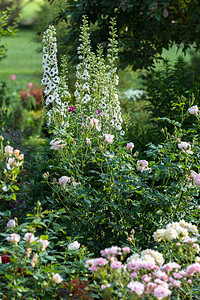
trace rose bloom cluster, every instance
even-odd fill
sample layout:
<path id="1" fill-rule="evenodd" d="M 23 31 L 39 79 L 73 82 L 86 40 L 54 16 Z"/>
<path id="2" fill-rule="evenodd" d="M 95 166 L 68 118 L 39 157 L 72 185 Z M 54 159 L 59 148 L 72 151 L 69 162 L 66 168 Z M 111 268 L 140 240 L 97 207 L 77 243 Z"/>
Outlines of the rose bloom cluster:
<path id="1" fill-rule="evenodd" d="M 141 298 L 154 296 L 157 299 L 163 299 L 171 295 L 172 292 L 177 293 L 177 289 L 181 288 L 185 285 L 191 284 L 196 275 L 199 276 L 200 272 L 200 264 L 196 262 L 181 270 L 181 266 L 175 262 L 164 263 L 163 255 L 156 251 L 149 249 L 143 250 L 140 255 L 136 253 L 130 256 L 126 261 L 124 259 L 126 254 L 130 252 L 130 248 L 128 247 L 121 248 L 117 246 L 112 246 L 111 248 L 107 248 L 101 251 L 101 255 L 104 256 L 94 259 L 90 259 L 85 262 L 90 271 L 94 272 L 94 277 L 99 279 L 101 282 L 100 290 L 103 294 L 104 290 L 108 293 L 112 293 L 112 289 L 117 289 L 123 286 L 132 294 Z M 117 278 L 118 277 L 123 278 L 128 282 L 126 286 L 116 283 L 116 279 L 112 282 L 112 278 Z M 121 261 L 119 260 L 117 256 L 121 256 Z M 115 271 L 117 276 L 115 276 Z"/>
<path id="2" fill-rule="evenodd" d="M 153 235 L 155 241 L 160 242 L 163 240 L 166 241 L 170 241 L 176 239 L 180 240 L 181 241 L 185 241 L 187 244 L 189 240 L 194 242 L 195 240 L 195 243 L 197 239 L 194 239 L 199 236 L 197 227 L 191 223 L 189 223 L 184 220 L 181 220 L 178 222 L 169 223 L 166 227 L 166 229 L 158 229 Z M 199 248 L 198 244 L 196 248 L 196 249 L 198 253 Z"/>
<path id="3" fill-rule="evenodd" d="M 24 154 L 20 154 L 20 150 L 14 148 L 8 145 L 8 146 L 5 147 L 4 152 L 4 156 L 5 154 L 7 158 L 6 169 L 8 170 L 12 170 L 16 168 L 21 166 L 23 163 L 24 158 Z"/>
<path id="4" fill-rule="evenodd" d="M 188 178 L 189 184 L 191 187 L 192 183 L 198 188 L 200 187 L 200 174 L 196 173 L 196 172 L 192 170 L 191 169 L 190 174 Z"/>
<path id="5" fill-rule="evenodd" d="M 30 232 L 26 232 L 23 238 L 23 239 L 26 243 L 26 246 L 25 253 L 28 258 L 31 256 L 32 250 L 33 245 L 37 244 L 41 250 L 41 251 L 45 251 L 48 246 L 49 246 L 49 242 L 48 240 L 44 240 L 34 236 L 34 234 Z M 15 233 L 11 233 L 10 236 L 7 237 L 6 240 L 13 244 L 17 245 L 20 241 L 21 240 L 21 236 L 19 234 Z M 36 253 L 34 253 L 31 262 L 31 266 L 34 267 L 35 267 L 35 265 L 38 260 L 38 254 Z M 7 227 L 9 228 L 13 228 L 17 225 L 16 224 L 15 220 L 9 220 L 7 224 Z"/>

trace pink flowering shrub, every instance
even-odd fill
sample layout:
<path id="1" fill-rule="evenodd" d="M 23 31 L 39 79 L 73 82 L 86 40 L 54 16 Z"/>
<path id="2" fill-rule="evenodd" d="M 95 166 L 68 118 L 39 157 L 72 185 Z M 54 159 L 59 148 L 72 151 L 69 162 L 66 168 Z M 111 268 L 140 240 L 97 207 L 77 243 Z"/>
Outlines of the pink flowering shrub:
<path id="1" fill-rule="evenodd" d="M 86 265 L 93 274 L 95 280 L 98 293 L 103 299 L 160 299 L 188 299 L 187 294 L 194 294 L 199 282 L 200 270 L 200 258 L 197 256 L 199 252 L 199 247 L 194 251 L 193 246 L 199 236 L 196 226 L 182 220 L 171 224 L 169 223 L 162 233 L 158 229 L 154 234 L 154 239 L 161 241 L 171 241 L 170 245 L 166 248 L 166 243 L 164 254 L 154 250 L 148 249 L 136 252 L 127 258 L 127 253 L 131 252 L 129 247 L 122 247 L 112 246 L 101 251 L 101 258 L 92 259 L 86 260 Z M 168 232 L 172 227 L 177 233 L 172 243 L 173 238 Z M 189 252 L 186 248 L 185 245 L 189 247 Z M 196 238 L 190 238 L 190 236 L 196 236 Z M 176 243 L 180 240 L 180 244 Z M 170 258 L 169 262 L 166 261 Z"/>

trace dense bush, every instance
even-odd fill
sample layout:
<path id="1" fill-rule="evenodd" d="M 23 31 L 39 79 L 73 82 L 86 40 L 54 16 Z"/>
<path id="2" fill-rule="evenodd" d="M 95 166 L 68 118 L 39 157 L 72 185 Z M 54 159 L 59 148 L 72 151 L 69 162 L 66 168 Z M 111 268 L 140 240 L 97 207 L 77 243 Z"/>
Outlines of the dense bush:
<path id="1" fill-rule="evenodd" d="M 197 299 L 200 269 L 199 258 L 199 240 L 198 227 L 200 175 L 199 170 L 199 110 L 197 105 L 188 108 L 184 101 L 181 105 L 181 111 L 173 120 L 165 116 L 161 119 L 170 125 L 170 130 L 162 128 L 163 142 L 158 144 L 150 142 L 146 151 L 139 153 L 132 140 L 125 142 L 124 137 L 126 126 L 123 122 L 117 88 L 119 80 L 115 63 L 118 57 L 115 20 L 111 20 L 107 59 L 104 59 L 101 46 L 97 47 L 97 53 L 92 52 L 87 19 L 85 16 L 81 28 L 80 43 L 77 50 L 79 62 L 76 68 L 76 79 L 74 97 L 71 97 L 67 84 L 67 73 L 66 58 L 62 56 L 60 69 L 58 65 L 55 29 L 52 25 L 47 29 L 43 37 L 43 61 L 44 109 L 47 125 L 46 141 L 33 139 L 26 142 L 24 168 L 20 174 L 21 161 L 19 151 L 3 144 L 2 137 L 1 156 L 2 170 L 1 189 L 13 207 L 9 212 L 4 198 L 1 205 L 7 210 L 1 212 L 1 242 L 0 251 L 2 263 L 0 267 L 2 271 L 0 286 L 0 292 L 3 299 L 55 299 L 59 298 L 102 299 L 136 299 L 142 296 L 146 299 L 162 299 L 167 297 L 173 299 Z M 87 249 L 97 255 L 104 247 L 110 247 L 101 251 L 103 258 L 92 259 Z M 26 218 L 19 201 L 24 197 L 25 201 L 24 208 L 28 213 Z M 128 252 L 134 254 L 127 260 L 125 256 Z M 15 196 L 9 197 L 10 190 Z M 21 210 L 16 218 L 17 209 Z M 34 210 L 35 203 L 40 200 Z M 90 273 L 86 267 L 95 273 Z M 29 92 L 24 90 L 23 95 Z"/>

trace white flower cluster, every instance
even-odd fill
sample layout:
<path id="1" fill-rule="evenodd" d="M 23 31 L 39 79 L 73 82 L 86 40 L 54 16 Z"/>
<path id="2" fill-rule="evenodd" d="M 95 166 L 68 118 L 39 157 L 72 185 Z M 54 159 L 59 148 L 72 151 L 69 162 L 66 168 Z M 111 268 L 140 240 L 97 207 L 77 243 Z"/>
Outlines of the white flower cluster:
<path id="1" fill-rule="evenodd" d="M 111 128 L 116 128 L 117 130 L 121 130 L 121 125 L 122 121 L 120 104 L 117 92 L 117 87 L 119 79 L 116 73 L 117 70 L 114 64 L 117 57 L 117 46 L 116 35 L 114 25 L 115 25 L 114 20 L 112 22 L 108 50 L 108 62 L 107 65 L 103 57 L 101 47 L 99 46 L 97 51 L 97 55 L 91 51 L 88 21 L 84 17 L 80 40 L 80 44 L 77 50 L 77 52 L 80 62 L 77 67 L 77 73 L 76 71 L 77 80 L 75 85 L 76 89 L 74 95 L 77 103 L 84 111 L 88 109 L 90 115 L 96 116 L 97 114 L 104 119 L 103 126 L 107 132 Z"/>
<path id="2" fill-rule="evenodd" d="M 153 236 L 155 241 L 159 242 L 163 240 L 169 241 L 175 239 L 179 239 L 179 240 L 187 242 L 187 239 L 193 237 L 198 236 L 198 230 L 196 226 L 191 223 L 189 223 L 184 220 L 181 220 L 178 222 L 169 223 L 166 227 L 166 229 L 159 229 L 155 232 Z"/>
<path id="3" fill-rule="evenodd" d="M 156 264 L 156 265 L 161 266 L 164 264 L 164 259 L 162 253 L 149 249 L 145 249 L 147 250 L 143 250 L 140 255 L 136 253 L 130 256 L 127 261 L 128 262 L 142 260 L 140 261 L 144 261 Z"/>
<path id="4" fill-rule="evenodd" d="M 47 126 L 49 126 L 52 120 L 53 114 L 58 113 L 64 117 L 66 111 L 66 107 L 68 107 L 68 103 L 64 103 L 60 100 L 67 98 L 65 97 L 70 97 L 67 84 L 59 76 L 57 58 L 57 44 L 55 35 L 56 33 L 55 27 L 51 25 L 45 32 L 43 38 L 42 42 L 44 43 L 43 52 L 44 52 L 43 59 L 43 64 L 42 62 L 44 72 L 43 73 L 43 78 L 41 81 L 45 87 L 44 92 L 45 98 L 45 102 L 47 114 L 48 117 Z M 52 104 L 51 108 L 49 110 L 49 104 Z"/>

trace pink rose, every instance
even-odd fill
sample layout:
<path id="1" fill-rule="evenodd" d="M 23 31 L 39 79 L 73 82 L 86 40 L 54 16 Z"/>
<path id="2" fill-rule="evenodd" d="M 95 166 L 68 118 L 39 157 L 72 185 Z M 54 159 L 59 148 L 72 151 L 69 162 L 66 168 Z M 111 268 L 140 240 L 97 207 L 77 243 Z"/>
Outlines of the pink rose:
<path id="1" fill-rule="evenodd" d="M 112 270 L 113 269 L 117 269 L 121 268 L 122 264 L 122 262 L 117 261 L 113 261 L 111 265 Z"/>
<path id="2" fill-rule="evenodd" d="M 31 243 L 36 240 L 36 239 L 33 233 L 28 232 L 28 233 L 25 234 L 24 239 L 27 243 Z"/>
<path id="3" fill-rule="evenodd" d="M 200 174 L 197 174 L 194 178 L 194 184 L 198 187 L 200 187 Z"/>
<path id="4" fill-rule="evenodd" d="M 39 242 L 41 242 L 43 246 L 42 251 L 43 251 L 48 247 L 50 242 L 48 240 L 44 240 L 40 239 Z"/>
<path id="5" fill-rule="evenodd" d="M 65 141 L 59 140 L 54 139 L 54 141 L 53 139 L 50 143 L 51 147 L 50 149 L 56 150 L 60 150 L 59 149 L 64 147 L 65 146 L 65 142 L 64 144 L 60 144 L 64 142 Z"/>
<path id="6" fill-rule="evenodd" d="M 138 171 L 144 172 L 142 171 L 147 170 L 148 170 L 148 161 L 144 160 L 141 160 L 137 161 L 136 167 Z"/>
<path id="7" fill-rule="evenodd" d="M 63 186 L 66 186 L 67 183 L 70 183 L 71 179 L 70 177 L 66 176 L 61 176 L 63 177 L 59 178 L 59 184 Z"/>
<path id="8" fill-rule="evenodd" d="M 192 154 L 194 153 L 191 151 L 191 147 L 190 143 L 184 142 L 180 142 L 182 143 L 178 144 L 179 149 L 184 149 L 187 153 Z"/>
<path id="9" fill-rule="evenodd" d="M 7 226 L 9 228 L 17 226 L 16 225 L 16 224 L 15 220 L 12 219 L 8 221 Z"/>
<path id="10" fill-rule="evenodd" d="M 109 143 L 113 143 L 114 135 L 108 134 L 104 134 L 105 140 L 105 142 Z"/>
<path id="11" fill-rule="evenodd" d="M 137 281 L 133 281 L 131 282 L 126 286 L 131 289 L 131 293 L 135 292 L 138 296 L 141 296 L 143 294 L 144 290 L 144 284 L 141 283 Z"/>
<path id="12" fill-rule="evenodd" d="M 155 288 L 153 293 L 155 297 L 157 297 L 159 299 L 163 299 L 163 298 L 168 296 L 171 295 L 171 291 L 167 288 L 164 286 L 161 285 Z"/>
<path id="13" fill-rule="evenodd" d="M 20 240 L 20 235 L 14 233 L 10 235 L 11 236 L 6 238 L 9 242 L 17 244 Z"/>
<path id="14" fill-rule="evenodd" d="M 126 146 L 127 150 L 132 150 L 134 148 L 134 144 L 131 142 L 126 144 L 128 145 Z"/>
<path id="15" fill-rule="evenodd" d="M 187 266 L 186 273 L 188 277 L 192 276 L 196 273 L 200 273 L 200 264 L 198 263 L 194 263 L 194 264 Z"/>
<path id="16" fill-rule="evenodd" d="M 123 247 L 122 250 L 124 253 L 130 253 L 130 247 Z"/>
<path id="17" fill-rule="evenodd" d="M 15 74 L 11 74 L 9 78 L 10 81 L 16 80 L 16 75 Z"/>

